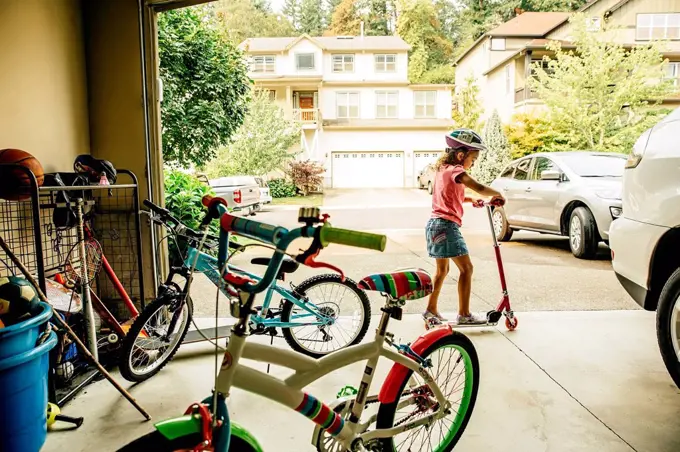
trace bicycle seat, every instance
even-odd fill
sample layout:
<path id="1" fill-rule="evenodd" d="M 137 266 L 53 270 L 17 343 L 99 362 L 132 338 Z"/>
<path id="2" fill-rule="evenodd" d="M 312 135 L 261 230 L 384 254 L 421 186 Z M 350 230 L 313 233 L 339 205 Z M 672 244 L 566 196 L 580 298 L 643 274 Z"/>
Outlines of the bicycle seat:
<path id="1" fill-rule="evenodd" d="M 298 269 L 300 264 L 294 260 L 286 256 L 283 259 L 280 270 L 280 273 L 294 273 Z M 252 258 L 251 263 L 255 265 L 261 265 L 266 266 L 270 264 L 271 258 L 263 257 Z"/>
<path id="2" fill-rule="evenodd" d="M 413 300 L 423 298 L 432 293 L 433 288 L 432 279 L 429 273 L 422 269 L 415 268 L 411 269 L 401 270 L 390 273 L 384 273 L 371 275 L 366 277 L 359 281 L 358 285 L 361 289 L 380 292 L 398 300 Z"/>

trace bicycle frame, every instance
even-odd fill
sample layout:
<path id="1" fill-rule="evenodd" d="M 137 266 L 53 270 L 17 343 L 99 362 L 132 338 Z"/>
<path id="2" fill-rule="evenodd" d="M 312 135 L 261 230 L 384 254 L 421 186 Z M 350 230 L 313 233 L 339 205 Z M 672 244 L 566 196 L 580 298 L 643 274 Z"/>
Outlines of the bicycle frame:
<path id="1" fill-rule="evenodd" d="M 251 316 L 251 320 L 257 325 L 261 325 L 266 328 L 288 328 L 300 326 L 329 325 L 333 323 L 334 319 L 321 313 L 316 305 L 309 301 L 301 302 L 300 296 L 273 282 L 266 291 L 261 311 L 255 316 Z M 211 282 L 221 290 L 225 295 L 229 296 L 220 281 L 220 275 L 217 258 L 200 251 L 193 247 L 189 247 L 184 265 L 191 268 L 198 254 L 195 271 L 205 274 Z M 305 311 L 305 313 L 292 315 L 289 322 L 285 322 L 272 318 L 267 318 L 265 314 L 269 311 L 274 292 Z M 229 264 L 229 272 L 237 272 L 259 282 L 261 277 Z"/>
<path id="2" fill-rule="evenodd" d="M 390 437 L 445 416 L 451 405 L 426 368 L 413 359 L 385 347 L 386 331 L 391 312 L 383 312 L 375 337 L 372 342 L 344 348 L 317 360 L 295 352 L 264 344 L 246 342 L 247 335 L 232 335 L 228 344 L 217 379 L 215 391 L 227 398 L 232 387 L 236 387 L 277 402 L 305 416 L 337 438 L 347 448 L 352 451 L 352 444 L 359 438 L 364 442 L 379 438 Z M 392 428 L 366 431 L 371 422 L 359 423 L 365 406 L 379 357 L 384 357 L 419 374 L 431 389 L 439 405 L 437 411 L 428 415 Z M 347 421 L 329 407 L 301 389 L 328 374 L 346 366 L 363 360 L 367 362 L 351 414 Z M 242 358 L 278 365 L 294 370 L 294 374 L 283 380 L 238 363 Z"/>

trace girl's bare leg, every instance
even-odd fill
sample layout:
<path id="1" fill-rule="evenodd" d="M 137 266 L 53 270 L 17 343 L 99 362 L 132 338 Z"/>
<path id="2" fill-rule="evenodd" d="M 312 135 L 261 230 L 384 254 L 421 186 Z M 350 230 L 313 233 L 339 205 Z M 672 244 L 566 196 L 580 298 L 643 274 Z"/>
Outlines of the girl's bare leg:
<path id="1" fill-rule="evenodd" d="M 449 271 L 449 260 L 446 258 L 437 258 L 436 263 L 437 267 L 435 277 L 433 283 L 433 290 L 428 302 L 427 310 L 435 315 L 439 315 L 438 306 L 438 299 L 445 279 Z"/>
<path id="2" fill-rule="evenodd" d="M 470 315 L 470 305 L 471 285 L 473 270 L 473 266 L 471 261 L 469 255 L 464 255 L 452 259 L 455 264 L 458 268 L 460 272 L 458 283 L 459 307 L 459 315 L 464 316 Z M 438 263 L 438 270 L 439 268 L 439 261 Z"/>

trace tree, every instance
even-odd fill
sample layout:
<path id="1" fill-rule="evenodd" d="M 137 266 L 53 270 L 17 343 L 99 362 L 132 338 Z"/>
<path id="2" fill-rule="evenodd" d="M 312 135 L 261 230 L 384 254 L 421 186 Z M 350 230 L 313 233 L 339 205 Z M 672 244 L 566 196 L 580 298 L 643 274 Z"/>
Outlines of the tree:
<path id="1" fill-rule="evenodd" d="M 571 19 L 573 28 L 572 37 L 577 51 L 563 51 L 559 42 L 552 42 L 547 47 L 555 53 L 554 58 L 545 57 L 544 66 L 539 62 L 534 65 L 535 76 L 531 81 L 532 86 L 548 108 L 553 128 L 567 138 L 567 146 L 573 149 L 589 149 L 601 151 L 630 151 L 633 144 L 630 136 L 637 136 L 655 121 L 660 113 L 654 107 L 675 91 L 670 81 L 664 81 L 664 62 L 659 44 L 636 45 L 628 51 L 623 45 L 610 41 L 611 31 L 605 27 L 597 32 L 587 32 L 585 18 L 581 13 Z"/>
<path id="2" fill-rule="evenodd" d="M 222 38 L 211 7 L 194 7 L 175 10 L 160 14 L 158 21 L 158 37 L 160 61 L 160 73 L 164 86 L 164 94 L 161 109 L 163 156 L 165 161 L 201 165 L 213 157 L 217 148 L 226 145 L 244 121 L 249 95 L 249 82 L 243 55 L 235 46 Z"/>
<path id="3" fill-rule="evenodd" d="M 560 149 L 565 144 L 565 137 L 560 136 L 558 132 L 554 130 L 550 121 L 545 114 L 516 114 L 512 119 L 505 129 L 511 149 L 512 158 L 519 158 L 537 152 L 548 152 Z"/>
<path id="4" fill-rule="evenodd" d="M 300 22 L 300 0 L 285 0 L 282 10 L 282 13 L 289 21 L 296 30 L 298 29 Z"/>
<path id="5" fill-rule="evenodd" d="M 360 19 L 357 12 L 356 4 L 356 0 L 341 0 L 341 1 L 333 12 L 332 19 L 326 34 L 334 36 L 355 36 L 360 34 Z"/>
<path id="6" fill-rule="evenodd" d="M 397 34 L 412 47 L 409 64 L 409 79 L 413 82 L 419 82 L 427 71 L 439 66 L 450 63 L 453 52 L 452 43 L 443 36 L 433 3 L 429 0 L 398 0 L 397 5 L 398 12 L 397 27 Z"/>
<path id="7" fill-rule="evenodd" d="M 484 184 L 489 184 L 512 159 L 510 151 L 510 146 L 506 136 L 497 110 L 494 110 L 486 124 L 483 131 L 483 140 L 488 150 L 482 151 L 475 164 L 472 171 L 473 177 L 480 182 Z"/>
<path id="8" fill-rule="evenodd" d="M 240 174 L 257 175 L 265 175 L 275 170 L 280 169 L 295 156 L 288 151 L 300 138 L 300 128 L 298 124 L 285 118 L 283 110 L 270 100 L 269 92 L 261 90 L 254 91 L 249 111 L 242 126 L 234 136 L 230 144 L 219 151 L 216 158 L 209 162 L 206 168 L 207 173 L 210 178 Z"/>
<path id="9" fill-rule="evenodd" d="M 455 97 L 456 108 L 454 110 L 452 115 L 457 127 L 472 129 L 476 131 L 480 128 L 480 120 L 482 112 L 482 107 L 478 98 L 479 92 L 479 88 L 474 77 L 471 74 L 465 81 L 465 83 Z"/>
<path id="10" fill-rule="evenodd" d="M 390 27 L 390 18 L 388 8 L 388 2 L 385 0 L 366 0 L 366 4 L 365 8 L 367 12 L 364 18 L 365 28 L 365 34 L 368 36 L 386 36 L 391 34 Z"/>
<path id="11" fill-rule="evenodd" d="M 300 11 L 298 31 L 312 36 L 320 36 L 325 28 L 324 21 L 324 9 L 322 0 L 301 0 L 300 7 Z"/>
<path id="12" fill-rule="evenodd" d="M 340 4 L 343 0 L 326 0 L 325 9 L 325 21 L 327 28 L 327 32 L 331 28 L 332 20 L 333 15 Z"/>
<path id="13" fill-rule="evenodd" d="M 292 25 L 286 17 L 274 13 L 264 4 L 254 2 L 250 0 L 224 0 L 217 6 L 217 14 L 226 37 L 236 44 L 243 42 L 246 38 L 259 37 L 281 37 L 293 35 L 295 31 Z"/>

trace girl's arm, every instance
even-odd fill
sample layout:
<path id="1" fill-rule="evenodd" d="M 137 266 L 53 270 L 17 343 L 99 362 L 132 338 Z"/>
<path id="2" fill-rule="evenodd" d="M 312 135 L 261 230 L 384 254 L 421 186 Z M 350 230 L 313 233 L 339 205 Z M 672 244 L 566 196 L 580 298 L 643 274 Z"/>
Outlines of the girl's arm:
<path id="1" fill-rule="evenodd" d="M 482 184 L 476 181 L 476 180 L 466 173 L 462 173 L 459 178 L 459 182 L 479 194 L 483 196 L 487 196 L 492 198 L 490 202 L 497 201 L 495 200 L 504 202 L 505 200 L 501 193 L 492 188 Z M 474 202 L 473 198 L 466 197 L 464 201 L 470 202 Z"/>

